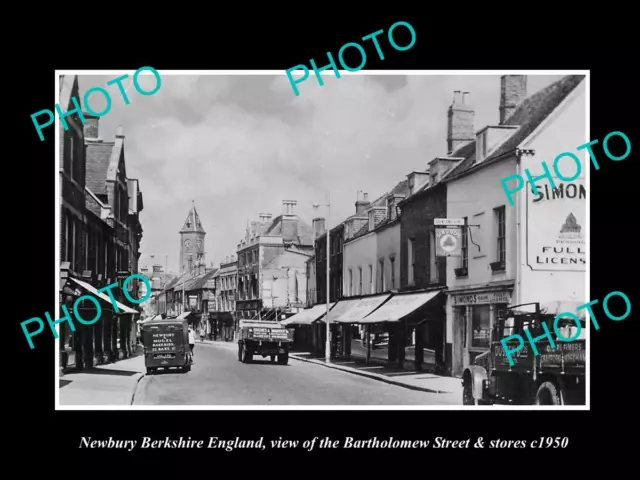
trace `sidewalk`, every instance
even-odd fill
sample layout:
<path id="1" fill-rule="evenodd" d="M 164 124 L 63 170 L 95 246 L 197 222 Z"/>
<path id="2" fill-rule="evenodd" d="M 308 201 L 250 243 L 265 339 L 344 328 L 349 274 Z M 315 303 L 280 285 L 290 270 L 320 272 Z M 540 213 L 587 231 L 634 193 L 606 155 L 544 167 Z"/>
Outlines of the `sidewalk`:
<path id="1" fill-rule="evenodd" d="M 400 369 L 395 366 L 366 364 L 363 358 L 354 357 L 350 360 L 335 360 L 327 365 L 324 358 L 314 358 L 311 353 L 296 352 L 290 353 L 289 357 L 297 360 L 316 364 L 354 374 L 363 376 L 405 388 L 433 393 L 448 394 L 456 395 L 461 397 L 462 393 L 461 378 L 440 376 L 422 371 Z"/>
<path id="2" fill-rule="evenodd" d="M 70 372 L 59 378 L 59 395 L 60 405 L 131 405 L 135 392 L 138 383 L 143 376 L 145 371 L 144 356 L 140 354 L 131 358 L 120 360 L 115 363 L 103 365 L 79 372 Z"/>

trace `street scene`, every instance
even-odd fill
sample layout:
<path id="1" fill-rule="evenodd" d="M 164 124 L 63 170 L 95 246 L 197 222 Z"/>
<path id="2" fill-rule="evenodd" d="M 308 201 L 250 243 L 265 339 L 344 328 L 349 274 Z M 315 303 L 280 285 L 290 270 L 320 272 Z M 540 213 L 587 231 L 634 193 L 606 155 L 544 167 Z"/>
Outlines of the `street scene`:
<path id="1" fill-rule="evenodd" d="M 83 295 L 96 295 L 103 306 L 100 321 L 90 326 L 59 324 L 59 406 L 101 405 L 168 406 L 449 406 L 457 408 L 509 405 L 585 406 L 586 328 L 584 309 L 576 319 L 562 314 L 586 303 L 587 203 L 584 173 L 567 182 L 572 163 L 558 165 L 563 174 L 544 195 L 534 195 L 529 185 L 506 197 L 500 180 L 511 175 L 543 175 L 540 164 L 587 142 L 585 75 L 350 75 L 293 99 L 286 75 L 186 75 L 162 71 L 162 88 L 151 97 L 135 97 L 128 106 L 114 104 L 107 116 L 68 116 L 69 130 L 59 126 L 61 167 L 60 302 L 72 312 L 76 301 L 84 318 L 94 318 L 96 303 L 81 300 Z M 110 79 L 105 75 L 62 75 L 59 105 Z M 531 330 L 540 354 L 524 346 L 508 364 L 500 339 Z M 115 304 L 99 290 L 117 281 L 129 294 L 117 293 Z M 567 337 L 576 341 L 558 346 L 558 329 Z M 147 279 L 124 282 L 132 273 Z M 99 100 L 92 100 L 92 110 L 100 111 Z"/>

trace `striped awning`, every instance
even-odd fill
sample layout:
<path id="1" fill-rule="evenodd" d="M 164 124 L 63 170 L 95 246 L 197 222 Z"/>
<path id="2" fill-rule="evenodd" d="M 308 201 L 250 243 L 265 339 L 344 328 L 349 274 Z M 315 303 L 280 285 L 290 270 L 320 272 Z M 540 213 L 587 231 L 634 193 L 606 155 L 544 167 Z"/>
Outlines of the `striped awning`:
<path id="1" fill-rule="evenodd" d="M 113 305 L 111 298 L 107 295 L 98 291 L 97 289 L 88 283 L 82 281 L 71 277 L 71 280 L 78 284 L 84 289 L 90 293 L 100 298 L 109 304 Z M 116 313 L 138 314 L 139 312 L 115 300 L 116 308 L 121 311 Z"/>

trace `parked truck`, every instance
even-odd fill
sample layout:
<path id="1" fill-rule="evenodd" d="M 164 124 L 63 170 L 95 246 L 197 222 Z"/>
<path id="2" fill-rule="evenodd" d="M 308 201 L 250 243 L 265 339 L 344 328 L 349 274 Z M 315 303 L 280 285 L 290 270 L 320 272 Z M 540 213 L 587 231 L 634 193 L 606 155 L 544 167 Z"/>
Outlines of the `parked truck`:
<path id="1" fill-rule="evenodd" d="M 562 318 L 557 325 L 564 338 L 577 338 L 570 342 L 563 342 L 557 337 L 553 324 L 557 313 L 576 310 L 541 307 L 540 302 L 512 307 L 504 312 L 500 312 L 491 332 L 490 350 L 476 357 L 472 365 L 466 368 L 463 374 L 463 405 L 513 404 L 518 405 L 585 405 L 585 387 L 586 345 L 585 339 L 586 323 L 583 315 L 580 319 L 581 328 L 579 333 L 573 318 Z M 500 340 L 514 334 L 521 335 L 525 343 L 522 349 L 512 355 L 512 366 L 500 341 Z M 546 334 L 541 322 L 545 322 L 554 340 L 555 346 L 546 338 L 536 341 L 535 345 L 539 354 L 535 354 L 524 331 L 525 327 L 529 329 L 533 339 Z M 519 343 L 516 339 L 507 347 L 512 350 L 516 350 Z M 534 307 L 532 313 L 517 308 Z"/>
<path id="2" fill-rule="evenodd" d="M 240 320 L 239 324 L 238 341 L 238 360 L 244 363 L 250 363 L 253 359 L 254 355 L 260 355 L 265 359 L 268 355 L 272 363 L 276 362 L 277 357 L 277 364 L 286 365 L 288 362 L 288 358 L 290 345 L 293 341 L 292 334 L 287 328 L 276 321 L 248 320 Z"/>

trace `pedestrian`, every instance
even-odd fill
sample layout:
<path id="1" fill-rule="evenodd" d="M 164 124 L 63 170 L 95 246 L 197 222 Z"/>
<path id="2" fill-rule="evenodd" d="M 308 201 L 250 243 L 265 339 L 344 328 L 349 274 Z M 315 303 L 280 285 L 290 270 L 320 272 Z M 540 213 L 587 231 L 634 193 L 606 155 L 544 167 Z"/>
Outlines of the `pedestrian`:
<path id="1" fill-rule="evenodd" d="M 195 338 L 195 333 L 191 326 L 189 326 L 188 335 L 189 344 L 190 350 L 192 355 L 196 355 L 194 354 Z"/>
<path id="2" fill-rule="evenodd" d="M 205 334 L 204 329 L 202 326 L 200 326 L 199 333 L 201 341 L 202 344 L 204 342 L 204 338 Z"/>

